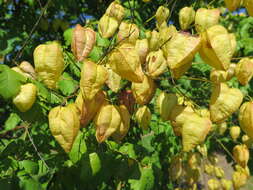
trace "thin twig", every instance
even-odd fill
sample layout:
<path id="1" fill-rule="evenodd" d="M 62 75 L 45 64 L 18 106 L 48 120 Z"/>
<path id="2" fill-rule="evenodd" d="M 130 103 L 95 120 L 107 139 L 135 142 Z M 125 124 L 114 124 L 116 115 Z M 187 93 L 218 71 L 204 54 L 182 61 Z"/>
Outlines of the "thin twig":
<path id="1" fill-rule="evenodd" d="M 17 54 L 14 59 L 14 64 L 19 65 L 16 63 L 17 59 L 19 59 L 21 57 L 24 51 L 24 49 L 31 39 L 34 32 L 40 22 L 40 21 L 42 17 L 45 13 L 51 1 L 52 0 L 48 0 L 44 8 L 43 8 L 41 13 L 38 19 L 30 32 L 28 37 L 25 41 L 21 48 Z"/>
<path id="2" fill-rule="evenodd" d="M 16 126 L 16 127 L 5 132 L 1 134 L 0 133 L 0 138 L 7 139 L 12 139 L 12 137 L 8 136 L 10 135 L 8 134 L 12 132 L 20 129 L 24 129 L 26 127 L 24 126 Z"/>
<path id="3" fill-rule="evenodd" d="M 39 152 L 31 136 L 29 132 L 28 127 L 26 127 L 26 131 L 28 135 L 29 139 L 33 146 L 37 154 L 42 161 L 45 165 L 48 170 L 50 170 L 49 166 L 48 166 L 43 158 Z"/>
<path id="4" fill-rule="evenodd" d="M 215 139 L 227 153 L 233 160 L 235 162 L 236 162 L 234 157 L 233 156 L 223 144 L 220 140 L 215 137 Z"/>

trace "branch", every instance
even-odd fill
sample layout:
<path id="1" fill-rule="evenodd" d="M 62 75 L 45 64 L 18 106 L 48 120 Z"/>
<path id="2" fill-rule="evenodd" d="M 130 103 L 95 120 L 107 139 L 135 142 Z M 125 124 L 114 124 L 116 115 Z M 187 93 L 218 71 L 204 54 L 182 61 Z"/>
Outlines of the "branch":
<path id="1" fill-rule="evenodd" d="M 11 133 L 20 129 L 24 129 L 27 127 L 23 126 L 16 126 L 16 127 L 5 132 L 1 134 L 0 133 L 0 138 L 3 139 L 13 139 L 13 138 L 10 133 Z"/>

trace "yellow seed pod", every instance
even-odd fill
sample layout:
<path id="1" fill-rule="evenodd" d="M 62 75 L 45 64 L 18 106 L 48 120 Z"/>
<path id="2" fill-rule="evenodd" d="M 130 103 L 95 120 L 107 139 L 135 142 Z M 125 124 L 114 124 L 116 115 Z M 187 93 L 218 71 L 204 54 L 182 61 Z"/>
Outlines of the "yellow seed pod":
<path id="1" fill-rule="evenodd" d="M 123 6 L 118 3 L 118 1 L 113 1 L 108 7 L 106 10 L 106 13 L 105 14 L 111 17 L 113 17 L 120 23 L 124 17 L 125 15 L 125 10 Z"/>
<path id="2" fill-rule="evenodd" d="M 204 144 L 200 145 L 198 145 L 197 148 L 198 152 L 204 157 L 207 157 L 208 153 L 207 148 L 208 147 Z"/>
<path id="3" fill-rule="evenodd" d="M 242 142 L 249 148 L 251 148 L 253 143 L 253 142 L 252 138 L 251 140 L 248 135 L 243 135 L 242 138 Z"/>
<path id="4" fill-rule="evenodd" d="M 101 143 L 103 142 L 114 133 L 118 130 L 122 121 L 121 116 L 116 106 L 107 104 L 109 105 L 103 105 L 97 114 L 94 120 L 94 121 L 96 128 L 96 138 L 99 143 Z"/>
<path id="5" fill-rule="evenodd" d="M 220 16 L 220 10 L 218 9 L 211 9 L 201 8 L 197 10 L 195 18 L 195 27 L 198 33 L 204 32 L 207 29 L 213 26 L 218 24 Z"/>
<path id="6" fill-rule="evenodd" d="M 54 137 L 64 150 L 64 151 L 68 153 L 71 149 L 78 132 L 80 125 L 79 120 L 76 120 L 77 116 L 75 115 L 77 114 L 73 109 L 73 108 L 67 106 L 67 107 L 58 106 L 50 110 L 48 117 L 49 121 L 49 127 L 51 132 Z"/>
<path id="7" fill-rule="evenodd" d="M 237 65 L 232 63 L 232 65 L 231 63 L 227 71 L 227 80 L 229 80 L 233 78 L 235 74 L 235 70 Z"/>
<path id="8" fill-rule="evenodd" d="M 186 72 L 191 68 L 192 64 L 190 61 L 189 63 L 187 63 L 177 68 L 173 69 L 170 70 L 174 79 L 178 79 L 182 76 L 183 76 L 185 72 Z"/>
<path id="9" fill-rule="evenodd" d="M 204 32 L 201 35 L 202 40 L 201 45 L 203 47 L 201 47 L 199 52 L 201 56 L 202 59 L 208 64 L 218 70 L 227 70 L 229 67 L 230 61 L 232 57 L 234 51 L 231 43 L 230 36 L 227 30 L 227 29 L 220 25 L 216 25 L 209 28 Z"/>
<path id="10" fill-rule="evenodd" d="M 147 68 L 147 72 L 148 74 L 151 78 L 155 78 L 167 71 L 167 64 L 166 60 L 163 55 L 163 53 L 161 49 L 157 50 L 159 51 L 153 51 L 149 53 L 146 59 Z"/>
<path id="11" fill-rule="evenodd" d="M 120 125 L 118 129 L 112 136 L 114 140 L 119 142 L 120 141 L 126 136 L 128 131 L 130 127 L 130 122 L 131 116 L 128 111 L 128 110 L 125 105 L 121 105 L 117 107 L 119 112 L 121 116 L 121 120 L 122 120 Z"/>
<path id="12" fill-rule="evenodd" d="M 243 167 L 246 167 L 249 159 L 249 151 L 246 145 L 242 144 L 244 145 L 236 145 L 233 149 L 233 156 L 238 164 Z"/>
<path id="13" fill-rule="evenodd" d="M 167 58 L 168 53 L 167 51 L 169 44 L 170 40 L 176 35 L 177 35 L 178 32 L 175 26 L 173 25 L 169 25 L 167 28 L 167 26 L 160 29 L 159 34 L 159 48 L 160 46 L 163 52 L 165 57 Z"/>
<path id="14" fill-rule="evenodd" d="M 208 189 L 211 190 L 220 190 L 221 189 L 219 181 L 216 179 L 212 179 L 208 180 Z"/>
<path id="15" fill-rule="evenodd" d="M 228 77 L 228 72 L 226 71 L 213 69 L 210 74 L 210 80 L 214 82 L 215 83 L 217 83 L 226 82 Z"/>
<path id="16" fill-rule="evenodd" d="M 190 35 L 183 33 L 177 33 L 168 43 L 167 49 L 167 53 L 166 58 L 167 56 L 167 62 L 168 66 L 172 69 L 178 68 L 192 61 L 195 55 L 199 49 L 201 44 L 200 42 L 201 42 L 199 37 L 194 37 Z"/>
<path id="17" fill-rule="evenodd" d="M 193 102 L 182 95 L 180 94 L 176 94 L 178 98 L 178 103 L 179 105 L 183 105 L 191 107 L 194 107 L 194 103 Z"/>
<path id="18" fill-rule="evenodd" d="M 151 31 L 153 32 L 148 32 L 146 35 L 148 39 L 149 43 L 149 47 L 150 51 L 156 51 L 160 48 L 159 44 L 159 40 L 160 36 L 159 32 L 158 32 L 155 30 Z"/>
<path id="19" fill-rule="evenodd" d="M 151 115 L 152 117 L 150 110 L 147 106 L 143 106 L 139 108 L 138 109 L 135 114 L 135 116 L 136 120 L 139 125 L 143 130 L 147 130 L 151 121 Z"/>
<path id="20" fill-rule="evenodd" d="M 121 22 L 121 23 L 119 27 L 119 31 L 117 35 L 117 41 L 119 42 L 123 41 L 124 43 L 128 43 L 135 44 L 137 39 L 139 38 L 139 35 L 140 31 L 137 25 L 130 23 L 124 22 L 125 21 Z"/>
<path id="21" fill-rule="evenodd" d="M 22 75 L 26 78 L 32 78 L 32 76 L 27 73 L 26 73 L 18 67 L 16 66 L 14 67 L 11 68 L 11 69 L 16 72 Z"/>
<path id="22" fill-rule="evenodd" d="M 238 110 L 241 104 L 243 99 L 243 95 L 241 91 L 238 89 L 234 88 L 230 88 L 224 83 L 219 83 L 221 84 L 216 84 L 213 89 L 210 102 L 210 106 L 211 120 L 214 122 L 219 122 L 219 123 L 224 121 L 237 110 Z"/>
<path id="23" fill-rule="evenodd" d="M 177 105 L 178 101 L 178 99 L 176 95 L 174 94 L 170 94 L 165 92 L 161 92 L 157 98 L 156 103 L 156 107 L 157 111 L 160 115 L 163 121 L 165 121 L 169 120 L 171 113 L 176 105 Z"/>
<path id="24" fill-rule="evenodd" d="M 244 0 L 243 2 L 245 7 L 246 7 L 247 10 L 249 15 L 252 16 L 253 16 L 253 0 Z"/>
<path id="25" fill-rule="evenodd" d="M 237 78 L 240 83 L 240 84 L 244 85 L 248 84 L 248 83 L 251 79 L 253 75 L 253 60 L 251 60 L 248 58 L 244 58 L 242 59 L 241 59 L 239 63 L 237 65 L 235 69 L 235 74 Z"/>
<path id="26" fill-rule="evenodd" d="M 215 176 L 218 178 L 224 178 L 224 175 L 225 173 L 223 169 L 219 167 L 214 167 Z"/>
<path id="27" fill-rule="evenodd" d="M 26 61 L 22 61 L 19 66 L 19 67 L 23 72 L 27 73 L 30 77 L 31 78 L 36 79 L 36 74 L 34 68 L 30 63 Z"/>
<path id="28" fill-rule="evenodd" d="M 103 15 L 100 19 L 98 25 L 98 30 L 100 34 L 103 38 L 108 38 L 112 37 L 117 30 L 119 26 L 118 21 L 117 22 L 116 18 L 108 16 L 109 15 Z"/>
<path id="29" fill-rule="evenodd" d="M 168 18 L 170 14 L 170 11 L 167 7 L 161 6 L 160 5 L 156 12 L 155 16 L 157 23 L 158 27 L 159 26 L 164 22 L 167 21 Z"/>
<path id="30" fill-rule="evenodd" d="M 246 102 L 240 107 L 239 116 L 239 121 L 241 129 L 249 136 L 249 138 L 253 139 L 253 102 Z"/>
<path id="31" fill-rule="evenodd" d="M 81 71 L 80 88 L 84 99 L 87 100 L 91 100 L 102 87 L 106 80 L 107 80 L 108 76 L 107 70 L 102 66 L 97 64 L 90 61 L 84 61 L 83 64 Z"/>
<path id="32" fill-rule="evenodd" d="M 108 74 L 108 78 L 106 82 L 107 86 L 114 92 L 118 92 L 120 90 L 121 84 L 121 76 L 116 73 L 112 70 L 108 64 L 107 63 L 106 67 Z"/>
<path id="33" fill-rule="evenodd" d="M 175 135 L 180 136 L 181 136 L 182 132 L 182 127 L 185 122 L 188 118 L 192 117 L 194 113 L 194 109 L 193 111 L 192 107 L 188 106 L 176 105 L 170 115 L 170 120 L 173 127 L 173 128 Z"/>
<path id="34" fill-rule="evenodd" d="M 247 179 L 248 179 L 247 175 L 245 173 L 237 171 L 236 170 L 233 174 L 232 178 L 233 184 L 234 189 L 238 190 L 247 183 Z"/>
<path id="35" fill-rule="evenodd" d="M 30 83 L 26 83 L 28 84 L 21 85 L 21 87 L 20 91 L 13 99 L 13 104 L 17 107 L 19 111 L 24 112 L 28 111 L 33 105 L 36 99 L 37 88 L 34 84 Z"/>
<path id="36" fill-rule="evenodd" d="M 182 135 L 183 147 L 183 151 L 188 152 L 194 148 L 199 144 L 203 143 L 205 139 L 211 128 L 212 123 L 211 123 L 210 119 L 198 116 L 197 114 L 192 114 L 192 116 L 186 119 L 184 122 L 182 129 Z"/>
<path id="37" fill-rule="evenodd" d="M 149 48 L 148 39 L 137 39 L 135 45 L 135 49 L 137 52 L 139 56 L 141 64 L 144 64 L 146 60 L 146 58 L 149 52 Z"/>
<path id="38" fill-rule="evenodd" d="M 197 109 L 196 112 L 199 116 L 203 117 L 210 118 L 210 111 L 208 109 L 204 108 L 200 109 Z"/>
<path id="39" fill-rule="evenodd" d="M 237 45 L 236 37 L 234 33 L 230 33 L 229 36 L 231 44 L 232 54 L 233 56 L 235 54 Z"/>
<path id="40" fill-rule="evenodd" d="M 241 0 L 224 0 L 225 2 L 225 4 L 229 11 L 235 11 L 241 4 Z"/>
<path id="41" fill-rule="evenodd" d="M 194 21 L 195 19 L 195 14 L 196 14 L 193 8 L 191 7 L 186 7 L 182 8 L 179 12 L 179 22 L 182 30 L 187 30 Z"/>
<path id="42" fill-rule="evenodd" d="M 85 28 L 78 24 L 77 24 L 74 29 L 72 34 L 72 38 L 71 49 L 77 61 L 83 61 L 89 54 L 92 50 L 96 42 L 96 32 L 95 32 L 90 28 Z"/>
<path id="43" fill-rule="evenodd" d="M 186 178 L 186 182 L 191 186 L 192 186 L 194 190 L 197 190 L 197 187 L 193 184 L 195 184 L 199 181 L 200 175 L 200 169 L 194 169 L 194 170 L 192 169 L 187 165 L 185 169 L 185 173 L 188 175 L 183 176 Z"/>
<path id="44" fill-rule="evenodd" d="M 144 76 L 144 79 L 142 83 L 132 83 L 131 90 L 132 88 L 133 95 L 137 103 L 141 105 L 144 105 L 149 103 L 153 97 L 156 89 L 155 83 L 154 83 L 153 79 L 149 78 L 148 76 Z"/>
<path id="45" fill-rule="evenodd" d="M 206 173 L 211 176 L 213 176 L 215 173 L 215 167 L 214 166 L 210 164 L 206 164 L 205 166 L 204 164 L 204 169 L 205 173 Z"/>
<path id="46" fill-rule="evenodd" d="M 141 67 L 141 63 L 139 57 L 139 56 L 133 45 L 128 43 L 124 43 L 117 47 L 110 53 L 108 60 L 108 62 L 113 71 L 119 75 L 124 79 L 126 79 L 133 82 L 140 83 L 142 82 L 144 78 L 144 74 Z"/>
<path id="47" fill-rule="evenodd" d="M 193 154 L 193 152 L 189 154 L 188 160 L 188 164 L 191 169 L 198 169 L 201 164 L 201 155 L 198 153 L 194 152 Z"/>
<path id="48" fill-rule="evenodd" d="M 55 41 L 47 44 L 43 44 L 36 47 L 33 54 L 34 58 L 35 70 L 39 79 L 41 79 L 44 84 L 49 88 L 52 89 L 56 88 L 56 84 L 60 77 L 62 72 L 64 69 L 64 62 L 62 50 L 60 44 Z"/>
<path id="49" fill-rule="evenodd" d="M 175 155 L 177 156 L 173 156 L 170 163 L 169 171 L 170 179 L 171 177 L 172 181 L 176 181 L 177 180 L 182 176 L 183 170 L 183 165 L 182 167 L 183 163 L 182 156 L 180 155 Z"/>
<path id="50" fill-rule="evenodd" d="M 231 190 L 232 186 L 232 181 L 231 180 L 221 179 L 221 182 L 222 190 Z"/>
<path id="51" fill-rule="evenodd" d="M 223 123 L 219 123 L 217 126 L 218 128 L 218 134 L 220 135 L 224 135 L 228 127 L 226 122 L 221 122 Z"/>
<path id="52" fill-rule="evenodd" d="M 241 130 L 239 126 L 234 126 L 230 127 L 230 136 L 232 137 L 233 141 L 236 141 L 237 139 L 240 135 Z"/>

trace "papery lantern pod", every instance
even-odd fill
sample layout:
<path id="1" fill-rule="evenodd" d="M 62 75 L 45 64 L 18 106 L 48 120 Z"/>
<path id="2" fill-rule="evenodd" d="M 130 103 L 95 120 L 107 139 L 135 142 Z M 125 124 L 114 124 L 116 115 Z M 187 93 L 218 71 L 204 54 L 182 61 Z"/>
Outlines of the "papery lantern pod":
<path id="1" fill-rule="evenodd" d="M 235 74 L 237 78 L 240 83 L 240 84 L 245 85 L 250 81 L 253 75 L 253 60 L 251 60 L 248 58 L 244 58 L 240 60 L 240 61 L 237 65 L 235 69 Z"/>
<path id="2" fill-rule="evenodd" d="M 127 134 L 128 131 L 130 127 L 130 122 L 131 116 L 128 111 L 128 110 L 125 105 L 120 105 L 119 107 L 118 105 L 118 110 L 121 116 L 121 120 L 122 120 L 120 125 L 118 129 L 112 136 L 114 140 L 118 142 L 122 140 Z"/>
<path id="3" fill-rule="evenodd" d="M 125 10 L 123 6 L 118 3 L 118 1 L 113 1 L 108 7 L 106 10 L 106 13 L 105 14 L 111 17 L 114 17 L 118 22 L 119 23 L 121 22 L 125 15 Z"/>
<path id="4" fill-rule="evenodd" d="M 152 117 L 150 109 L 146 106 L 145 105 L 143 106 L 138 108 L 138 109 L 135 114 L 135 118 L 140 128 L 144 129 L 142 130 L 147 130 L 151 121 L 151 115 Z"/>
<path id="5" fill-rule="evenodd" d="M 156 107 L 157 111 L 160 115 L 163 121 L 165 121 L 169 120 L 171 112 L 172 112 L 174 108 L 177 104 L 178 103 L 178 99 L 176 95 L 171 93 L 161 92 L 157 98 L 156 103 Z"/>
<path id="6" fill-rule="evenodd" d="M 20 91 L 13 99 L 13 104 L 17 107 L 19 111 L 24 112 L 28 111 L 33 105 L 36 99 L 37 89 L 37 88 L 34 84 L 30 83 L 26 83 L 28 84 L 21 85 Z"/>
<path id="7" fill-rule="evenodd" d="M 231 180 L 221 179 L 221 182 L 222 190 L 231 190 L 232 186 L 232 181 Z"/>
<path id="8" fill-rule="evenodd" d="M 27 80 L 27 78 L 31 78 L 33 77 L 29 74 L 25 72 L 17 66 L 15 66 L 10 69 L 20 74 L 26 78 Z"/>
<path id="9" fill-rule="evenodd" d="M 205 173 L 211 176 L 213 176 L 215 173 L 215 168 L 214 170 L 215 166 L 211 164 L 206 164 L 205 163 L 204 168 Z"/>
<path id="10" fill-rule="evenodd" d="M 167 51 L 169 44 L 169 43 L 171 40 L 178 32 L 175 26 L 173 25 L 169 25 L 167 28 L 167 26 L 163 28 L 160 29 L 159 34 L 160 34 L 159 37 L 159 48 L 161 48 L 164 54 L 167 60 L 168 51 Z"/>
<path id="11" fill-rule="evenodd" d="M 238 164 L 244 168 L 246 167 L 249 159 L 249 151 L 246 145 L 242 144 L 243 145 L 236 145 L 233 149 L 233 156 L 235 160 Z"/>
<path id="12" fill-rule="evenodd" d="M 242 142 L 246 145 L 247 145 L 248 148 L 251 148 L 253 143 L 253 140 L 251 139 L 250 138 L 248 135 L 243 135 L 242 138 Z"/>
<path id="13" fill-rule="evenodd" d="M 104 92 L 103 91 L 99 91 L 92 100 L 84 100 L 82 93 L 79 93 L 76 99 L 75 103 L 77 106 L 81 114 L 80 119 L 81 126 L 84 127 L 95 117 L 102 105 L 105 105 L 109 103 L 106 100 L 106 96 Z"/>
<path id="14" fill-rule="evenodd" d="M 182 129 L 182 135 L 183 147 L 183 151 L 188 152 L 194 148 L 195 148 L 196 145 L 203 143 L 205 139 L 211 128 L 212 123 L 211 123 L 210 119 L 198 116 L 198 115 L 193 113 L 192 115 L 185 120 Z"/>
<path id="15" fill-rule="evenodd" d="M 220 135 L 224 135 L 228 127 L 226 122 L 221 122 L 223 123 L 219 123 L 217 126 L 218 130 L 218 134 Z"/>
<path id="16" fill-rule="evenodd" d="M 234 33 L 230 33 L 229 35 L 231 44 L 232 54 L 233 56 L 236 52 L 237 44 L 236 37 Z"/>
<path id="17" fill-rule="evenodd" d="M 178 154 L 180 155 L 173 156 L 171 159 L 169 170 L 169 175 L 172 180 L 172 181 L 176 181 L 177 180 L 182 176 L 183 172 L 183 162 L 182 155 Z"/>
<path id="18" fill-rule="evenodd" d="M 249 102 L 245 102 L 240 108 L 239 115 L 239 121 L 241 129 L 252 139 L 253 139 L 253 101 Z"/>
<path id="19" fill-rule="evenodd" d="M 179 94 L 176 94 L 178 98 L 178 104 L 181 105 L 192 107 L 194 107 L 194 102 L 191 100 L 187 98 L 183 95 Z"/>
<path id="20" fill-rule="evenodd" d="M 253 16 L 253 0 L 244 0 L 243 3 L 246 8 L 249 15 L 252 16 Z"/>
<path id="21" fill-rule="evenodd" d="M 198 151 L 203 157 L 207 157 L 208 156 L 208 152 L 207 147 L 205 144 L 201 144 L 203 145 L 198 145 L 197 148 Z"/>
<path id="22" fill-rule="evenodd" d="M 167 49 L 167 63 L 171 70 L 172 69 L 179 68 L 179 67 L 184 65 L 192 61 L 195 55 L 199 49 L 201 44 L 201 41 L 199 37 L 194 37 L 186 33 L 177 33 L 170 41 L 168 44 Z"/>
<path id="23" fill-rule="evenodd" d="M 119 75 L 124 79 L 129 80 L 129 81 L 139 83 L 143 81 L 144 75 L 143 70 L 142 72 L 141 64 L 138 53 L 137 52 L 132 44 L 126 43 L 124 43 L 117 47 L 110 53 L 108 60 L 108 62 L 113 71 Z"/>
<path id="24" fill-rule="evenodd" d="M 193 116 L 194 112 L 195 111 L 191 108 L 193 107 L 188 106 L 187 106 L 178 105 L 174 106 L 173 110 L 170 115 L 170 119 L 172 127 L 173 125 L 173 130 L 176 136 L 181 136 L 182 132 L 182 127 L 184 123 L 188 118 Z"/>
<path id="25" fill-rule="evenodd" d="M 74 29 L 72 34 L 72 38 L 71 49 L 75 57 L 78 61 L 83 61 L 89 54 L 92 50 L 96 42 L 96 32 L 90 28 L 85 28 L 78 24 L 77 24 Z"/>
<path id="26" fill-rule="evenodd" d="M 159 6 L 156 12 L 155 16 L 158 26 L 160 26 L 164 21 L 168 21 L 167 20 L 170 15 L 170 11 L 167 7 L 161 6 Z"/>
<path id="27" fill-rule="evenodd" d="M 64 150 L 64 151 L 68 153 L 71 149 L 77 134 L 80 127 L 79 119 L 78 121 L 76 115 L 77 114 L 71 107 L 67 106 L 67 107 L 58 106 L 50 110 L 48 117 L 49 121 L 49 127 L 52 134 L 56 140 L 61 146 Z"/>
<path id="28" fill-rule="evenodd" d="M 123 23 L 122 21 L 119 27 L 119 31 L 117 35 L 117 41 L 119 42 L 123 41 L 124 43 L 128 43 L 135 44 L 137 39 L 139 38 L 139 35 L 140 31 L 137 25 L 136 25 L 132 23 L 128 23 L 123 21 Z"/>
<path id="29" fill-rule="evenodd" d="M 155 51 L 159 49 L 160 47 L 160 41 L 159 43 L 160 36 L 159 32 L 158 32 L 155 30 L 154 29 L 151 33 L 149 30 L 148 34 L 146 31 L 146 35 L 149 42 L 149 50 L 151 51 Z"/>
<path id="30" fill-rule="evenodd" d="M 216 25 L 211 27 L 201 34 L 202 41 L 201 44 L 202 46 L 199 51 L 202 58 L 206 63 L 218 70 L 227 70 L 229 67 L 230 61 L 232 57 L 234 49 L 233 51 L 232 47 L 233 48 L 231 44 L 230 36 L 226 29 L 222 26 L 220 25 Z"/>
<path id="31" fill-rule="evenodd" d="M 224 83 L 219 83 L 221 84 L 216 84 L 214 85 L 212 93 L 209 108 L 210 106 L 211 120 L 214 122 L 220 123 L 224 121 L 231 115 L 239 108 L 241 104 L 243 99 L 243 95 L 241 91 L 238 89 L 234 88 L 230 88 Z"/>
<path id="32" fill-rule="evenodd" d="M 103 142 L 114 133 L 118 130 L 122 121 L 121 116 L 116 106 L 112 105 L 103 105 L 97 114 L 94 120 L 95 122 L 94 121 L 96 128 L 96 138 L 99 143 L 101 143 Z"/>
<path id="33" fill-rule="evenodd" d="M 163 53 L 161 49 L 157 50 L 159 51 L 153 51 L 149 53 L 146 59 L 147 68 L 147 72 L 148 74 L 151 78 L 155 78 L 167 71 L 167 64 L 166 60 L 163 55 Z"/>
<path id="34" fill-rule="evenodd" d="M 251 175 L 250 176 L 250 171 L 248 167 L 248 166 L 243 167 L 240 165 L 236 164 L 235 167 L 235 171 L 237 171 L 245 174 L 247 177 L 248 179 Z"/>
<path id="35" fill-rule="evenodd" d="M 30 78 L 36 79 L 36 73 L 34 68 L 30 63 L 26 61 L 22 61 L 19 66 L 20 69 L 24 72 L 30 75 L 31 76 Z"/>
<path id="36" fill-rule="evenodd" d="M 148 39 L 137 39 L 135 45 L 135 49 L 137 52 L 138 53 L 141 64 L 144 64 L 146 60 L 146 58 L 149 52 L 149 48 Z"/>
<path id="37" fill-rule="evenodd" d="M 220 182 L 216 179 L 212 179 L 208 180 L 208 184 L 207 182 L 208 186 L 208 189 L 211 190 L 220 190 L 221 189 L 220 184 Z"/>
<path id="38" fill-rule="evenodd" d="M 131 90 L 123 90 L 119 95 L 119 104 L 125 105 L 127 108 L 130 114 L 132 114 L 134 111 L 135 99 Z"/>
<path id="39" fill-rule="evenodd" d="M 182 30 L 187 30 L 194 21 L 195 19 L 195 14 L 196 14 L 193 8 L 191 7 L 186 7 L 182 8 L 179 12 L 179 20 L 180 26 Z"/>
<path id="40" fill-rule="evenodd" d="M 60 77 L 62 72 L 64 69 L 64 61 L 63 56 L 62 49 L 59 43 L 55 41 L 49 43 L 40 45 L 36 47 L 33 54 L 34 58 L 35 70 L 39 79 L 49 88 L 52 89 L 56 88 L 56 84 Z"/>
<path id="41" fill-rule="evenodd" d="M 198 169 L 201 164 L 201 155 L 199 153 L 195 152 L 191 152 L 189 155 L 187 163 L 191 169 Z"/>
<path id="42" fill-rule="evenodd" d="M 192 185 L 192 190 L 197 190 L 197 188 L 196 184 L 199 180 L 200 176 L 200 171 L 199 167 L 198 169 L 192 169 L 188 166 L 190 165 L 186 165 L 184 169 L 186 174 L 185 176 L 184 174 L 185 179 L 188 185 L 189 184 L 191 187 Z"/>
<path id="43" fill-rule="evenodd" d="M 208 109 L 204 108 L 200 109 L 198 109 L 195 111 L 199 116 L 208 118 L 212 117 L 210 115 L 210 111 Z"/>
<path id="44" fill-rule="evenodd" d="M 239 171 L 235 171 L 233 174 L 232 178 L 233 184 L 234 189 L 237 190 L 238 190 L 246 184 L 248 179 L 247 175 L 244 173 Z"/>
<path id="45" fill-rule="evenodd" d="M 145 75 L 142 83 L 132 83 L 131 90 L 132 88 L 133 95 L 136 101 L 136 103 L 141 104 L 139 105 L 144 105 L 149 103 L 153 97 L 155 92 L 156 88 L 154 81 L 149 77 Z"/>
<path id="46" fill-rule="evenodd" d="M 231 63 L 227 71 L 227 80 L 229 80 L 233 78 L 235 74 L 235 70 L 237 65 L 232 63 L 232 65 Z"/>
<path id="47" fill-rule="evenodd" d="M 228 75 L 227 71 L 212 69 L 211 73 L 210 74 L 210 80 L 215 83 L 219 83 L 226 82 L 228 77 Z"/>
<path id="48" fill-rule="evenodd" d="M 218 9 L 213 9 L 199 8 L 196 13 L 195 20 L 195 27 L 198 33 L 204 32 L 208 28 L 218 24 L 220 16 L 220 10 Z"/>
<path id="49" fill-rule="evenodd" d="M 186 72 L 191 68 L 192 64 L 190 61 L 189 63 L 187 63 L 177 68 L 173 69 L 170 70 L 172 74 L 172 76 L 174 79 L 178 79 L 182 76 L 183 76 L 185 72 Z"/>
<path id="50" fill-rule="evenodd" d="M 106 65 L 106 67 L 108 74 L 108 78 L 106 82 L 107 86 L 114 92 L 118 92 L 120 90 L 121 84 L 121 76 L 116 73 L 111 69 L 109 65 Z"/>
<path id="51" fill-rule="evenodd" d="M 116 19 L 116 18 L 108 16 L 109 15 L 103 15 L 100 19 L 98 25 L 98 30 L 100 35 L 104 38 L 108 38 L 112 37 L 117 30 L 119 26 L 119 24 L 117 20 Z"/>
<path id="52" fill-rule="evenodd" d="M 224 0 L 225 2 L 225 4 L 229 11 L 234 11 L 240 6 L 242 1 L 240 0 Z"/>
<path id="53" fill-rule="evenodd" d="M 91 100 L 100 90 L 104 84 L 108 77 L 108 73 L 106 69 L 102 66 L 87 60 L 83 62 L 83 65 L 81 71 L 80 88 L 84 99 L 87 100 Z"/>
<path id="54" fill-rule="evenodd" d="M 240 127 L 238 126 L 234 126 L 230 127 L 230 135 L 234 142 L 235 141 L 236 141 L 240 135 L 241 131 Z"/>
<path id="55" fill-rule="evenodd" d="M 81 114 L 80 110 L 79 110 L 77 105 L 75 103 L 71 103 L 67 105 L 66 108 L 68 108 L 72 113 L 74 120 L 74 136 L 77 136 L 78 134 L 78 132 L 80 128 L 80 122 Z"/>

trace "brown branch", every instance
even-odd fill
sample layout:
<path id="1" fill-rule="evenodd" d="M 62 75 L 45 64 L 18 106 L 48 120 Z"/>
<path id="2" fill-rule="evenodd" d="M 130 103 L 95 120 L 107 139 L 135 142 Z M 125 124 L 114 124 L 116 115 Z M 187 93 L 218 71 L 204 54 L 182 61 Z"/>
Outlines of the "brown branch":
<path id="1" fill-rule="evenodd" d="M 27 127 L 23 126 L 16 126 L 15 128 L 8 130 L 5 132 L 1 134 L 0 133 L 0 138 L 3 139 L 13 139 L 13 136 L 12 138 L 11 133 L 20 129 L 24 129 Z"/>

